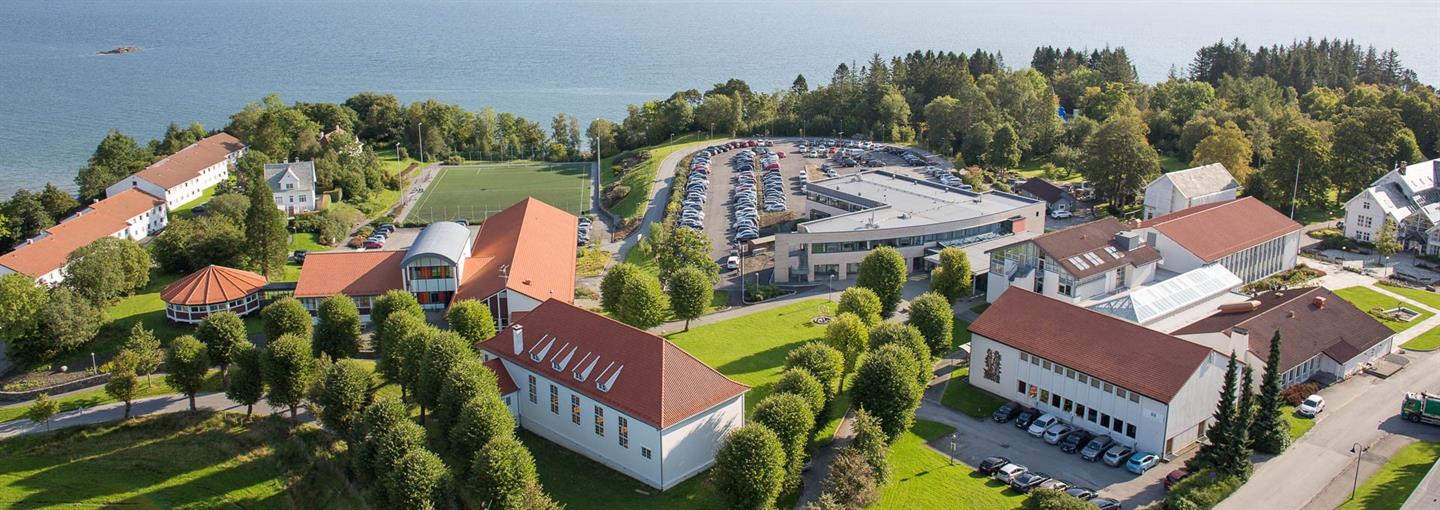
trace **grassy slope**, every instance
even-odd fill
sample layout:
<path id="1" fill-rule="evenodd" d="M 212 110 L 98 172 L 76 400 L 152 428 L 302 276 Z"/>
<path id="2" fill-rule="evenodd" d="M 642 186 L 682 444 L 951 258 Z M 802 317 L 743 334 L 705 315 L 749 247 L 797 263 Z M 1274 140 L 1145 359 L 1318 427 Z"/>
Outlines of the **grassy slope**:
<path id="1" fill-rule="evenodd" d="M 986 418 L 1006 402 L 1005 400 L 973 387 L 968 383 L 969 367 L 964 367 L 953 371 L 949 382 L 942 397 L 942 403 L 946 406 L 976 418 Z"/>
<path id="2" fill-rule="evenodd" d="M 1284 405 L 1282 409 L 1283 416 L 1289 427 L 1290 433 L 1292 440 L 1298 439 L 1314 427 L 1316 423 L 1313 418 L 1304 418 L 1295 413 L 1295 406 Z"/>
<path id="3" fill-rule="evenodd" d="M 619 178 L 622 183 L 630 188 L 629 194 L 611 208 L 611 212 L 627 220 L 643 215 L 648 206 L 652 184 L 658 174 L 660 162 L 669 155 L 686 146 L 703 144 L 708 140 L 704 134 L 695 133 L 682 136 L 669 143 L 645 148 L 651 152 L 651 158 L 641 165 Z M 613 156 L 602 160 L 601 171 L 601 183 L 604 188 L 618 179 L 611 170 L 616 158 Z"/>
<path id="4" fill-rule="evenodd" d="M 211 186 L 203 191 L 201 196 L 174 209 L 170 214 L 173 216 L 183 218 L 189 218 L 193 216 L 191 210 L 196 207 L 207 202 L 212 198 L 216 191 L 217 186 Z"/>
<path id="5" fill-rule="evenodd" d="M 1388 309 L 1398 306 L 1406 306 L 1421 313 L 1420 317 L 1408 322 L 1398 322 L 1377 318 L 1380 322 L 1396 332 L 1403 331 L 1417 324 L 1434 314 L 1420 310 L 1408 301 L 1398 300 L 1365 287 L 1357 286 L 1340 289 L 1334 292 L 1339 296 L 1364 311 L 1368 311 L 1375 308 Z"/>
<path id="6" fill-rule="evenodd" d="M 881 490 L 880 500 L 869 508 L 879 509 L 952 508 L 1001 510 L 1019 508 L 1025 497 L 1004 488 L 1001 484 L 975 472 L 973 468 L 960 463 L 951 464 L 946 456 L 926 446 L 926 442 L 953 432 L 953 428 L 943 424 L 918 419 L 908 433 L 901 437 L 892 447 L 890 458 L 891 470 L 891 482 Z"/>
<path id="7" fill-rule="evenodd" d="M 1374 475 L 1367 479 L 1356 492 L 1355 498 L 1340 506 L 1338 510 L 1381 509 L 1395 509 L 1400 507 L 1422 480 L 1431 467 L 1440 457 L 1440 443 L 1432 442 L 1415 442 L 1401 449 Z"/>
<path id="8" fill-rule="evenodd" d="M 88 408 L 98 405 L 118 402 L 105 393 L 103 386 L 97 386 L 87 390 L 56 399 L 60 406 L 60 411 L 65 412 L 81 408 Z M 140 378 L 139 394 L 134 398 L 139 399 L 156 396 L 174 394 L 179 393 L 167 385 L 164 380 L 164 375 L 151 375 L 147 384 L 145 377 Z M 0 423 L 23 418 L 30 403 L 21 403 L 0 407 Z M 222 391 L 223 387 L 218 370 L 211 370 L 201 391 L 208 392 Z"/>
<path id="9" fill-rule="evenodd" d="M 122 423 L 72 429 L 0 442 L 0 504 L 9 508 L 131 506 L 140 508 L 211 507 L 262 508 L 355 508 L 364 506 L 332 470 L 302 466 L 316 460 L 307 456 L 333 456 L 332 441 L 312 425 L 292 429 L 288 423 L 267 419 L 249 423 L 239 414 L 174 414 Z"/>
<path id="10" fill-rule="evenodd" d="M 718 508 L 720 503 L 708 481 L 707 475 L 702 473 L 661 494 L 631 478 L 524 430 L 517 433 L 535 458 L 542 485 L 553 498 L 571 509 L 631 509 Z"/>

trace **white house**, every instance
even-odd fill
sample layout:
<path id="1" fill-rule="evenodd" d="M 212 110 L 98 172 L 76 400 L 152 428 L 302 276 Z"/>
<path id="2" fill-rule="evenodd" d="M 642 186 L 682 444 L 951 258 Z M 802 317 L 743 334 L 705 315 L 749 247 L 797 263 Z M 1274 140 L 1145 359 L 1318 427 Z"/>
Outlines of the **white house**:
<path id="1" fill-rule="evenodd" d="M 1111 216 L 1099 220 L 1044 234 L 1032 239 L 1023 240 L 990 250 L 986 295 L 988 302 L 994 302 L 1010 287 L 1018 287 L 1071 303 L 1103 297 L 1137 287 L 1152 280 L 1161 257 L 1159 251 L 1138 234 L 1127 232 L 1122 224 Z"/>
<path id="2" fill-rule="evenodd" d="M 287 163 L 267 164 L 263 168 L 264 177 L 271 190 L 276 206 L 290 215 L 314 212 L 318 206 L 316 198 L 316 176 L 313 161 Z"/>
<path id="3" fill-rule="evenodd" d="M 486 363 L 498 359 L 502 393 L 522 428 L 662 491 L 668 489 L 710 467 L 724 435 L 744 424 L 744 395 L 748 387 L 731 380 L 663 338 L 551 298 L 481 345 Z M 506 380 L 515 390 L 506 393 Z"/>
<path id="4" fill-rule="evenodd" d="M 1149 219 L 1196 206 L 1217 202 L 1233 200 L 1237 197 L 1241 186 L 1220 162 L 1207 165 L 1163 174 L 1146 186 L 1144 197 L 1144 218 Z"/>
<path id="5" fill-rule="evenodd" d="M 1343 226 L 1345 235 L 1358 241 L 1367 242 L 1377 241 L 1385 220 L 1389 219 L 1397 226 L 1397 236 L 1407 249 L 1430 255 L 1440 254 L 1440 230 L 1435 227 L 1440 218 L 1440 191 L 1437 187 L 1437 178 L 1440 174 L 1440 158 L 1408 165 L 1401 165 L 1378 179 L 1367 188 L 1345 203 L 1345 218 Z"/>
<path id="6" fill-rule="evenodd" d="M 968 328 L 972 332 L 970 384 L 983 390 L 1055 415 L 1073 426 L 1167 457 L 1179 454 L 1202 438 L 1215 409 L 1229 358 L 1210 349 L 1112 316 L 1075 306 L 1022 289 L 1010 289 L 994 303 Z"/>
<path id="7" fill-rule="evenodd" d="M 0 257 L 0 274 L 19 273 L 35 278 L 38 282 L 50 285 L 59 284 L 64 278 L 64 268 L 70 253 L 103 237 L 112 237 L 140 241 L 156 233 L 168 225 L 168 208 L 163 200 L 138 190 L 124 190 L 102 200 L 97 201 Z"/>
<path id="8" fill-rule="evenodd" d="M 232 167 L 238 158 L 244 155 L 247 147 L 240 140 L 226 133 L 220 133 L 201 140 L 108 187 L 106 191 L 107 196 L 114 196 L 128 189 L 137 189 L 164 199 L 167 208 L 172 210 L 200 198 L 204 192 L 227 178 Z"/>
<path id="9" fill-rule="evenodd" d="M 1301 225 L 1253 197 L 1246 197 L 1241 199 L 1217 202 L 1192 207 L 1142 221 L 1133 231 L 1146 235 L 1146 242 L 1159 250 L 1162 259 L 1160 269 L 1176 273 L 1185 273 L 1209 264 L 1220 263 L 1245 282 L 1253 282 L 1294 267 L 1298 256 Z"/>

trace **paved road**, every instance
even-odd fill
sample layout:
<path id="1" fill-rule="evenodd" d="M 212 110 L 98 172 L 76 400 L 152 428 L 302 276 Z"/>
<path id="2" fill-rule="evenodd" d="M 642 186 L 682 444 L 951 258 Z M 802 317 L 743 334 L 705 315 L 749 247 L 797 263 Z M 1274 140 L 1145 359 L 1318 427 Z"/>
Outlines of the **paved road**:
<path id="1" fill-rule="evenodd" d="M 628 237 L 624 241 L 616 251 L 616 260 L 624 261 L 627 254 L 643 236 L 648 235 L 651 225 L 662 220 L 667 202 L 664 198 L 669 196 L 670 189 L 674 176 L 674 171 L 678 163 L 687 156 L 709 145 L 726 142 L 723 140 L 714 140 L 697 142 L 683 146 L 662 160 L 657 170 L 655 179 L 651 184 L 651 194 L 648 200 L 647 208 L 640 227 Z"/>
<path id="2" fill-rule="evenodd" d="M 409 183 L 401 198 L 401 205 L 394 215 L 396 224 L 403 224 L 420 197 L 438 174 L 439 163 L 435 162 L 423 167 Z"/>
<path id="3" fill-rule="evenodd" d="M 121 420 L 124 415 L 124 403 L 112 403 L 61 413 L 52 418 L 48 430 L 101 423 Z M 185 396 L 176 394 L 136 400 L 132 404 L 132 416 L 141 416 L 189 411 L 189 403 Z M 245 407 L 228 399 L 221 393 L 197 394 L 196 401 L 197 409 L 245 413 Z M 0 423 L 0 439 L 34 433 L 47 431 L 47 424 L 30 422 L 27 418 Z M 254 407 L 254 414 L 263 416 L 287 411 L 282 408 L 272 408 L 262 401 Z M 307 410 L 301 408 L 298 415 L 302 421 L 307 421 L 311 418 Z"/>

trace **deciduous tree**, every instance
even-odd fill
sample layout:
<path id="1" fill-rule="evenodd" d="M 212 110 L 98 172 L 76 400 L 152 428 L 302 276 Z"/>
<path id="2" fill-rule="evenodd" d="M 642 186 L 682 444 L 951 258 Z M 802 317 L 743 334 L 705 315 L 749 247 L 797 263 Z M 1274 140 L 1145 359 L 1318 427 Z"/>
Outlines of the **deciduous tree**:
<path id="1" fill-rule="evenodd" d="M 908 323 L 919 331 L 923 337 L 933 356 L 942 357 L 953 349 L 954 312 L 949 301 L 939 294 L 934 292 L 928 292 L 911 301 Z"/>
<path id="2" fill-rule="evenodd" d="M 798 367 L 786 369 L 773 387 L 772 394 L 793 394 L 802 398 L 809 406 L 817 421 L 825 417 L 825 412 L 827 403 L 825 390 L 821 383 L 806 369 Z"/>
<path id="3" fill-rule="evenodd" d="M 136 367 L 138 363 L 138 356 L 134 353 L 127 350 L 121 350 L 108 364 L 110 377 L 105 384 L 105 391 L 108 396 L 125 404 L 124 413 L 124 420 L 131 418 L 132 401 L 138 392 L 138 378 L 136 372 Z"/>
<path id="4" fill-rule="evenodd" d="M 872 412 L 880 420 L 882 428 L 892 442 L 905 432 L 913 421 L 915 410 L 918 406 L 922 390 L 916 380 L 917 368 L 912 354 L 898 345 L 887 345 L 867 355 L 865 362 L 856 373 L 852 393 L 854 404 Z"/>
<path id="5" fill-rule="evenodd" d="M 786 476 L 786 460 L 784 448 L 775 433 L 765 426 L 757 423 L 751 423 L 732 431 L 724 437 L 716 454 L 712 477 L 726 508 L 738 510 L 755 510 L 772 508 L 783 486 Z"/>
<path id="6" fill-rule="evenodd" d="M 187 396 L 191 413 L 196 411 L 195 395 L 203 386 L 210 364 L 205 345 L 192 335 L 183 335 L 172 340 L 166 360 L 166 384 Z"/>
<path id="7" fill-rule="evenodd" d="M 624 290 L 629 282 L 640 277 L 641 271 L 638 267 L 628 263 L 620 263 L 611 267 L 604 276 L 601 283 L 601 307 L 612 315 L 618 313 Z"/>
<path id="8" fill-rule="evenodd" d="M 676 272 L 671 278 L 669 288 L 669 293 L 671 309 L 676 318 L 685 320 L 685 330 L 688 332 L 690 321 L 703 315 L 709 307 L 713 292 L 713 287 L 710 280 L 700 269 L 693 267 L 685 267 Z"/>
<path id="9" fill-rule="evenodd" d="M 401 314 L 409 314 L 423 323 L 426 315 L 413 294 L 402 289 L 394 289 L 387 292 L 373 302 L 371 313 L 371 320 L 379 329 L 392 315 Z"/>
<path id="10" fill-rule="evenodd" d="M 158 339 L 153 332 L 145 328 L 142 322 L 136 322 L 132 327 L 121 349 L 129 351 L 136 356 L 136 364 L 135 369 L 137 374 L 146 376 L 146 385 L 149 386 L 150 376 L 160 367 L 164 360 L 165 354 Z"/>
<path id="11" fill-rule="evenodd" d="M 48 394 L 42 392 L 26 410 L 26 417 L 33 423 L 45 423 L 47 432 L 50 429 L 50 419 L 59 412 L 59 403 L 49 398 Z"/>
<path id="12" fill-rule="evenodd" d="M 882 321 L 881 315 L 882 305 L 878 296 L 869 288 L 856 286 L 845 289 L 841 294 L 836 310 L 836 314 L 850 313 L 855 315 L 867 326 L 873 326 Z"/>
<path id="13" fill-rule="evenodd" d="M 315 327 L 315 335 L 314 348 L 317 356 L 322 353 L 334 359 L 350 358 L 359 353 L 361 345 L 361 317 L 358 309 L 351 297 L 341 294 L 337 294 L 321 302 L 317 313 L 318 323 Z"/>
<path id="14" fill-rule="evenodd" d="M 489 307 L 482 302 L 474 299 L 463 299 L 451 304 L 447 314 L 450 330 L 458 334 L 473 346 L 494 336 L 497 330 L 494 318 Z"/>
<path id="15" fill-rule="evenodd" d="M 449 505 L 449 495 L 450 475 L 444 464 L 436 454 L 422 448 L 418 448 L 409 452 L 397 462 L 394 469 L 389 472 L 385 480 L 387 499 L 394 508 L 401 508 L 423 510 L 445 508 Z"/>
<path id="16" fill-rule="evenodd" d="M 908 273 L 905 259 L 896 249 L 886 246 L 873 249 L 862 261 L 856 279 L 856 285 L 867 288 L 874 292 L 881 302 L 881 315 L 888 318 L 896 310 L 901 299 L 901 293 Z"/>
<path id="17" fill-rule="evenodd" d="M 265 395 L 265 381 L 262 367 L 264 353 L 259 349 L 247 343 L 234 353 L 233 360 L 233 366 L 225 393 L 227 398 L 238 403 L 246 406 L 246 417 L 252 416 L 253 405 Z"/>
<path id="18" fill-rule="evenodd" d="M 331 364 L 326 372 L 319 379 L 311 397 L 311 404 L 320 420 L 327 428 L 346 438 L 358 439 L 360 422 L 364 411 L 371 401 L 371 379 L 370 372 L 354 360 L 343 359 Z"/>
<path id="19" fill-rule="evenodd" d="M 973 276 L 968 257 L 962 249 L 955 247 L 946 247 L 941 250 L 939 254 L 940 265 L 931 271 L 930 290 L 941 294 L 952 304 L 962 298 L 971 295 L 973 284 Z"/>
<path id="20" fill-rule="evenodd" d="M 538 484 L 538 475 L 533 457 L 525 446 L 512 436 L 501 436 L 491 440 L 475 454 L 470 468 L 469 489 L 475 494 L 483 498 L 491 508 L 511 510 L 520 510 L 523 495 L 527 487 Z"/>
<path id="21" fill-rule="evenodd" d="M 853 314 L 846 313 L 836 316 L 826 328 L 825 343 L 844 355 L 844 368 L 841 373 L 839 386 L 844 387 L 844 376 L 853 372 L 860 356 L 864 354 L 869 342 L 868 331 L 861 320 Z"/>
<path id="22" fill-rule="evenodd" d="M 206 316 L 197 327 L 195 335 L 206 347 L 208 359 L 212 363 L 219 366 L 223 380 L 228 383 L 228 369 L 234 358 L 234 353 L 249 343 L 243 320 L 233 312 L 226 311 L 213 313 Z"/>
<path id="23" fill-rule="evenodd" d="M 111 237 L 104 237 L 70 253 L 67 258 L 64 284 L 97 305 L 103 307 L 111 305 L 123 297 L 148 284 L 152 261 L 148 252 L 135 241 Z"/>
<path id="24" fill-rule="evenodd" d="M 295 419 L 298 406 L 303 402 L 315 377 L 314 373 L 316 361 L 313 357 L 309 339 L 292 333 L 282 335 L 268 344 L 262 366 L 265 382 L 268 387 L 267 400 L 272 406 L 283 406 L 288 407 L 292 419 Z"/>
<path id="25" fill-rule="evenodd" d="M 482 448 L 496 438 L 512 437 L 516 424 L 507 406 L 494 394 L 477 394 L 461 407 L 458 419 L 450 431 L 449 443 L 450 457 L 454 459 L 458 477 L 468 476 L 471 462 Z"/>
<path id="26" fill-rule="evenodd" d="M 785 451 L 786 461 L 786 474 L 784 487 L 788 490 L 799 486 L 802 467 L 805 463 L 809 432 L 815 427 L 815 415 L 809 403 L 799 395 L 787 393 L 773 393 L 758 403 L 752 414 L 752 421 L 763 425 L 775 433 Z"/>
<path id="27" fill-rule="evenodd" d="M 11 357 L 16 357 L 17 352 L 24 350 L 24 346 L 37 336 L 41 329 L 40 315 L 49 297 L 45 287 L 36 284 L 35 280 L 23 274 L 12 273 L 0 276 L 0 341 L 4 342 L 9 350 Z M 23 358 L 33 358 L 29 354 Z"/>
<path id="28" fill-rule="evenodd" d="M 1111 203 L 1113 207 L 1129 204 L 1144 185 L 1158 176 L 1160 168 L 1158 154 L 1149 144 L 1146 137 L 1147 127 L 1138 117 L 1133 115 L 1119 115 L 1106 120 L 1085 146 L 1086 153 L 1080 168 L 1081 172 L 1095 187 L 1097 195 Z"/>
<path id="29" fill-rule="evenodd" d="M 915 375 L 918 383 L 922 388 L 927 385 L 932 375 L 931 352 L 922 334 L 914 326 L 891 322 L 884 322 L 870 329 L 869 334 L 870 339 L 869 350 L 874 351 L 886 345 L 894 344 L 903 348 L 911 355 L 916 367 Z"/>
<path id="30" fill-rule="evenodd" d="M 621 295 L 615 315 L 618 320 L 640 329 L 647 329 L 663 323 L 667 307 L 659 280 L 655 277 L 641 272 L 626 282 L 621 291 Z"/>
<path id="31" fill-rule="evenodd" d="M 103 323 L 104 318 L 100 309 L 83 297 L 65 287 L 58 287 L 50 290 L 48 299 L 40 311 L 40 333 L 32 336 L 19 349 L 7 353 L 18 361 L 31 363 L 50 360 L 73 351 L 95 337 Z M 12 349 L 17 345 L 12 343 Z"/>
<path id="32" fill-rule="evenodd" d="M 415 388 L 416 399 L 421 407 L 421 420 L 424 424 L 426 409 L 434 409 L 439 402 L 442 386 L 450 371 L 455 369 L 467 359 L 474 359 L 474 354 L 463 338 L 452 332 L 443 332 L 429 339 L 420 358 Z"/>
<path id="33" fill-rule="evenodd" d="M 786 357 L 785 365 L 787 369 L 802 369 L 810 373 L 821 385 L 824 390 L 827 404 L 839 390 L 839 385 L 845 370 L 845 358 L 842 352 L 824 343 L 812 341 L 792 350 Z"/>
<path id="34" fill-rule="evenodd" d="M 290 334 L 306 339 L 307 345 L 312 336 L 313 324 L 310 314 L 298 300 L 292 297 L 286 296 L 272 302 L 261 310 L 261 317 L 264 332 L 268 340 L 273 341 L 285 335 Z"/>
<path id="35" fill-rule="evenodd" d="M 1254 156 L 1251 140 L 1234 122 L 1227 122 L 1222 126 L 1216 129 L 1196 146 L 1192 157 L 1191 166 L 1199 166 L 1214 163 L 1221 163 L 1239 183 L 1247 183 L 1252 173 L 1251 161 Z"/>

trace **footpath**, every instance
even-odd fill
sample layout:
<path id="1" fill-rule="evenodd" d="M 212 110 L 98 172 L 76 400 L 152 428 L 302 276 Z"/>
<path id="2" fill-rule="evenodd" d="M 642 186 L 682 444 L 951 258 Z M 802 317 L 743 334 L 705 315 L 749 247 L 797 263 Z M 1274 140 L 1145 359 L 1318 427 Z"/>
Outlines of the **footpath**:
<path id="1" fill-rule="evenodd" d="M 118 421 L 124 418 L 124 402 L 105 404 L 59 413 L 52 418 L 49 424 L 32 422 L 27 419 L 19 419 L 0 423 L 0 439 L 73 427 Z M 190 411 L 188 399 L 182 393 L 132 400 L 131 416 L 136 417 Z M 230 400 L 221 392 L 196 394 L 196 410 L 245 413 L 245 406 Z M 262 401 L 254 406 L 253 413 L 258 416 L 287 413 L 288 409 L 281 407 L 273 408 Z M 309 421 L 313 418 L 305 407 L 298 409 L 297 417 L 301 422 Z M 30 403 L 14 404 L 26 408 Z"/>

